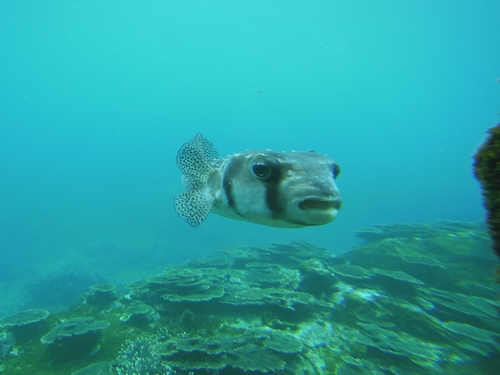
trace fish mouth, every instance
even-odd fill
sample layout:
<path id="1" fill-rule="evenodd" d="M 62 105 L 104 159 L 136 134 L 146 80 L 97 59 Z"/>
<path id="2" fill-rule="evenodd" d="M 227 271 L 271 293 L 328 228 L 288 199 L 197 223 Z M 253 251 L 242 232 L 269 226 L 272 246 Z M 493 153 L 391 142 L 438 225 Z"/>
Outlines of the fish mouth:
<path id="1" fill-rule="evenodd" d="M 341 206 L 341 201 L 339 198 L 335 199 L 308 198 L 307 198 L 299 203 L 300 209 L 305 210 L 318 210 L 322 211 L 327 210 L 339 210 Z"/>

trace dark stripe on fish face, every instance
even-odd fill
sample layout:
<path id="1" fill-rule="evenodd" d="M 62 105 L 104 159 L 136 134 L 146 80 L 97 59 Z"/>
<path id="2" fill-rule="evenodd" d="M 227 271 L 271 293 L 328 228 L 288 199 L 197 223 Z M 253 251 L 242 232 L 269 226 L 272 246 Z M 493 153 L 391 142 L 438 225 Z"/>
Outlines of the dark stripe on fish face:
<path id="1" fill-rule="evenodd" d="M 250 188 L 253 184 L 260 184 L 263 188 L 263 194 L 262 199 L 265 203 L 265 205 L 274 219 L 280 219 L 285 214 L 285 209 L 280 190 L 283 177 L 283 167 L 276 158 L 260 154 L 253 158 L 241 154 L 235 155 L 229 159 L 224 169 L 222 186 L 226 197 L 227 203 L 234 213 L 241 217 L 247 216 L 238 210 L 240 204 L 245 205 L 245 196 L 238 196 L 238 191 L 234 191 L 233 181 L 251 179 L 246 182 Z M 264 164 L 269 168 L 270 172 L 269 176 L 263 178 L 256 176 L 253 170 L 253 166 Z M 259 188 L 251 190 L 250 194 L 259 194 Z M 238 202 L 238 199 L 243 199 L 243 202 Z"/>
<path id="2" fill-rule="evenodd" d="M 235 200 L 231 181 L 235 179 L 238 172 L 243 166 L 244 158 L 234 156 L 230 158 L 224 169 L 223 178 L 223 187 L 226 197 L 228 204 L 237 214 L 241 216 L 236 209 Z"/>
<path id="3" fill-rule="evenodd" d="M 285 210 L 281 203 L 281 193 L 280 195 L 281 182 L 283 179 L 283 175 L 282 166 L 275 162 L 266 164 L 271 168 L 271 176 L 264 183 L 266 190 L 266 204 L 270 211 L 274 219 L 278 219 L 282 217 Z"/>
<path id="4" fill-rule="evenodd" d="M 266 205 L 270 211 L 273 218 L 278 219 L 282 217 L 285 211 L 285 207 L 283 207 L 281 199 L 281 195 L 280 190 L 283 177 L 283 166 L 279 164 L 278 160 L 271 160 L 267 157 L 264 158 L 264 160 L 257 160 L 261 158 L 255 158 L 252 162 L 252 164 L 259 163 L 263 163 L 269 167 L 271 171 L 270 176 L 264 180 L 261 181 L 265 188 L 265 195 Z"/>

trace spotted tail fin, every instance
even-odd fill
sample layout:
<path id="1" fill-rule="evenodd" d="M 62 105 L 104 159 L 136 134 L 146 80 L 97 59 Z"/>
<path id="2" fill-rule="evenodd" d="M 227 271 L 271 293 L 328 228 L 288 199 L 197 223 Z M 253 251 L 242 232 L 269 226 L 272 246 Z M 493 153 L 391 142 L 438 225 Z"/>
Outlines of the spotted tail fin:
<path id="1" fill-rule="evenodd" d="M 185 177 L 186 191 L 175 196 L 174 201 L 174 207 L 179 216 L 183 218 L 193 227 L 197 227 L 204 221 L 211 209 L 215 199 L 215 193 L 209 181 L 213 168 L 210 162 L 218 158 L 218 154 L 212 142 L 209 141 L 203 137 L 202 133 L 197 133 L 191 140 L 186 143 L 179 149 L 176 160 L 179 168 Z"/>

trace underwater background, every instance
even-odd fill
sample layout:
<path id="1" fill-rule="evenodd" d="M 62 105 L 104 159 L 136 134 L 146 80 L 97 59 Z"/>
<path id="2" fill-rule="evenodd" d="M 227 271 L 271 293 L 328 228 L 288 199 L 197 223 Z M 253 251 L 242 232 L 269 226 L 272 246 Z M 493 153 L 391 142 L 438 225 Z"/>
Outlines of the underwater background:
<path id="1" fill-rule="evenodd" d="M 97 283 L 113 283 L 119 288 L 189 260 L 218 256 L 218 251 L 241 246 L 266 246 L 298 240 L 328 249 L 330 254 L 342 254 L 364 242 L 353 233 L 361 228 L 390 223 L 435 223 L 437 219 L 472 222 L 485 219 L 479 185 L 472 175 L 472 156 L 484 139 L 487 129 L 498 123 L 500 108 L 500 50 L 498 46 L 500 3 L 492 0 L 476 3 L 457 1 L 269 1 L 46 1 L 28 2 L 0 1 L 0 303 L 0 318 L 28 308 L 43 308 L 54 313 L 65 310 Z M 344 203 L 335 221 L 327 226 L 298 229 L 276 229 L 211 215 L 195 230 L 178 217 L 173 208 L 173 196 L 184 190 L 175 160 L 178 148 L 200 131 L 215 145 L 221 156 L 248 149 L 309 150 L 327 154 L 338 162 L 342 170 L 336 181 Z"/>

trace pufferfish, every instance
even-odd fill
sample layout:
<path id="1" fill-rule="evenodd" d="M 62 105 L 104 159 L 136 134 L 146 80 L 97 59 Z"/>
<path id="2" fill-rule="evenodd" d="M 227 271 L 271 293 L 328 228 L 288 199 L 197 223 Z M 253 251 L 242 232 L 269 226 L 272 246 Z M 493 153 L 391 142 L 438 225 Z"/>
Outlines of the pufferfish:
<path id="1" fill-rule="evenodd" d="M 341 199 L 335 180 L 340 171 L 338 164 L 328 156 L 311 152 L 277 152 L 269 150 L 249 150 L 231 155 L 225 158 L 219 158 L 218 153 L 212 142 L 203 137 L 202 133 L 198 133 L 179 149 L 176 160 L 178 166 L 183 175 L 183 181 L 186 191 L 175 196 L 174 207 L 179 216 L 193 227 L 198 227 L 206 218 L 210 212 L 232 219 L 241 220 L 273 227 L 294 228 L 327 224 L 335 218 L 341 206 Z"/>

